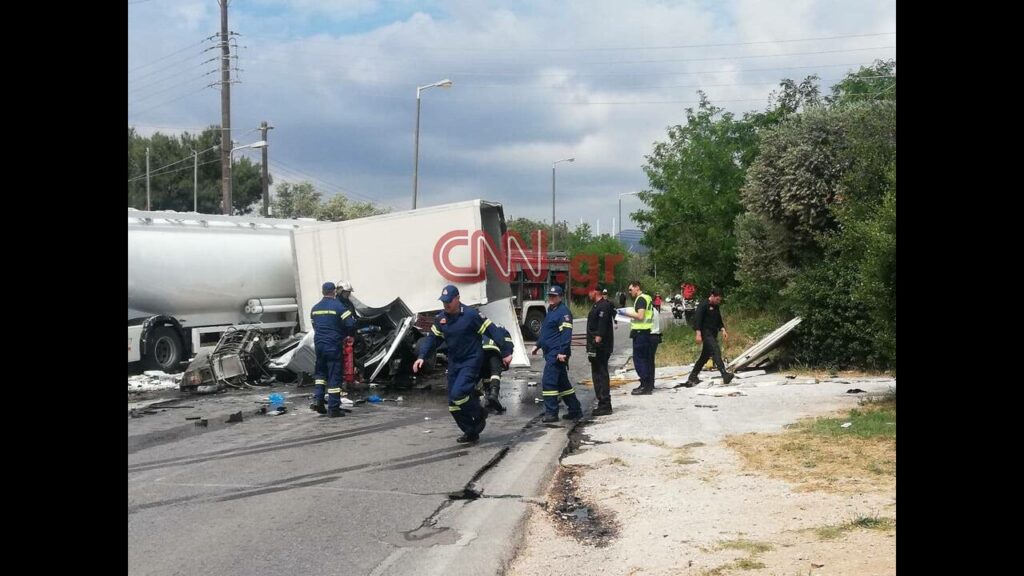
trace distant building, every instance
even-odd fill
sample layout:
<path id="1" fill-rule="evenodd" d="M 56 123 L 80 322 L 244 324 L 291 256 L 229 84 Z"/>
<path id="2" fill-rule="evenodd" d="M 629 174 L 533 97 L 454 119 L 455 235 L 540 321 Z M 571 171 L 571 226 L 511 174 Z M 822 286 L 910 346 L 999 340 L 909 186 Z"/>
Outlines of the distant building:
<path id="1" fill-rule="evenodd" d="M 648 253 L 648 248 L 640 243 L 644 235 L 642 231 L 636 229 L 622 230 L 621 232 L 615 236 L 624 244 L 630 253 L 645 255 Z"/>

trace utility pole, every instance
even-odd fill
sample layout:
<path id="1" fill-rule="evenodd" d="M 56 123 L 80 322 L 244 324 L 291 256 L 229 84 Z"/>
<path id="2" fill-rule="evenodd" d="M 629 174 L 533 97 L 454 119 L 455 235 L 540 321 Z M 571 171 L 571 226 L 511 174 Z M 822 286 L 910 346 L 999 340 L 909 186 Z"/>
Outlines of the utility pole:
<path id="1" fill-rule="evenodd" d="M 269 186 L 268 165 L 268 145 L 262 147 L 262 175 L 261 179 L 262 183 L 263 203 L 263 216 L 268 218 L 270 211 Z M 263 121 L 260 126 L 261 134 L 261 140 L 267 142 L 268 129 L 273 129 L 273 126 L 269 126 L 267 122 Z"/>
<path id="2" fill-rule="evenodd" d="M 231 182 L 232 170 L 230 152 L 233 146 L 231 135 L 230 95 L 230 53 L 228 23 L 228 0 L 218 0 L 221 12 L 221 86 L 222 130 L 220 147 L 221 151 L 222 171 L 222 214 L 232 214 Z"/>
<path id="3" fill-rule="evenodd" d="M 148 146 L 146 149 L 146 199 L 147 201 L 146 206 L 146 210 L 149 211 L 151 210 L 150 181 L 150 150 Z"/>
<path id="4" fill-rule="evenodd" d="M 193 148 L 194 162 L 194 212 L 198 212 L 197 208 L 198 188 L 198 152 Z"/>

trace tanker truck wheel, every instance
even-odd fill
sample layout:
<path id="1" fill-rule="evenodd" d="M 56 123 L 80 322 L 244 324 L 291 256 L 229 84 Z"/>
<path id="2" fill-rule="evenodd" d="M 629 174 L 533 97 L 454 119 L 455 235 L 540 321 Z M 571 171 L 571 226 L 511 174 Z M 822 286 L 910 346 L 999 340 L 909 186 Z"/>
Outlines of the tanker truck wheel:
<path id="1" fill-rule="evenodd" d="M 533 309 L 528 312 L 526 319 L 525 328 L 526 328 L 524 336 L 526 339 L 535 341 L 539 336 L 544 320 L 544 313 L 539 310 Z"/>
<path id="2" fill-rule="evenodd" d="M 142 364 L 145 370 L 158 370 L 168 373 L 176 370 L 183 357 L 183 347 L 177 334 L 171 327 L 161 326 L 153 329 L 147 340 L 147 352 Z"/>

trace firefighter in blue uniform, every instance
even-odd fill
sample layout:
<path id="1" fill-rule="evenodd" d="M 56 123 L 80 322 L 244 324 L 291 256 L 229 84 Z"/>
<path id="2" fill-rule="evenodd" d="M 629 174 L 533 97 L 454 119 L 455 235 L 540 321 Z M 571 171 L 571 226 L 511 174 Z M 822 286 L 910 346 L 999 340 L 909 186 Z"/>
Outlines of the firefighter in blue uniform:
<path id="1" fill-rule="evenodd" d="M 336 286 L 331 282 L 325 282 L 322 287 L 323 299 L 313 306 L 311 313 L 316 357 L 314 401 L 310 408 L 321 414 L 326 414 L 330 417 L 344 416 L 341 406 L 342 360 L 342 349 L 345 338 L 350 335 L 355 325 L 355 317 L 342 303 L 335 299 Z M 325 388 L 327 399 L 325 407 Z"/>
<path id="2" fill-rule="evenodd" d="M 485 334 L 482 340 L 482 345 L 484 352 L 484 358 L 480 373 L 484 396 L 484 410 L 500 414 L 506 411 L 499 399 L 501 374 L 504 368 L 502 360 L 501 348 L 497 342 Z M 513 341 L 510 333 L 502 325 L 494 325 L 496 329 L 502 336 L 502 341 L 507 342 L 509 346 L 513 346 Z"/>
<path id="3" fill-rule="evenodd" d="M 533 354 L 540 350 L 544 352 L 545 366 L 542 378 L 542 392 L 546 414 L 542 422 L 558 422 L 559 398 L 566 403 L 569 412 L 561 418 L 569 420 L 582 418 L 582 408 L 568 377 L 567 368 L 571 350 L 572 326 L 572 316 L 568 308 L 562 301 L 563 291 L 562 286 L 551 286 L 548 292 L 549 306 Z"/>
<path id="4" fill-rule="evenodd" d="M 490 320 L 484 318 L 473 308 L 461 304 L 458 289 L 451 284 L 443 288 L 440 299 L 445 309 L 436 316 L 430 332 L 425 337 L 417 359 L 413 365 L 413 373 L 420 370 L 427 356 L 431 355 L 442 338 L 447 343 L 448 357 L 448 388 L 449 410 L 463 434 L 456 440 L 460 443 L 475 442 L 486 425 L 487 412 L 482 409 L 474 393 L 484 355 L 481 337 L 486 335 L 499 344 L 503 363 L 506 367 L 511 363 L 513 344 L 507 341 Z"/>

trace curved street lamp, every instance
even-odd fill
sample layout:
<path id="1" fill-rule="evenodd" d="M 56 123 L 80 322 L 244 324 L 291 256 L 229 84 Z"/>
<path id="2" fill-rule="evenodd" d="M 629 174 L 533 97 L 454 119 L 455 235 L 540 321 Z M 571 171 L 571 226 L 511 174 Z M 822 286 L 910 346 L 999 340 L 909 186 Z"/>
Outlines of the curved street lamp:
<path id="1" fill-rule="evenodd" d="M 555 247 L 556 224 L 555 221 L 555 196 L 556 192 L 555 181 L 555 168 L 558 163 L 565 162 L 571 163 L 575 161 L 574 157 L 556 161 L 552 163 L 552 220 L 551 243 L 551 251 L 554 251 Z"/>
<path id="2" fill-rule="evenodd" d="M 452 87 L 453 81 L 449 79 L 445 79 L 438 82 L 422 86 L 417 86 L 416 96 L 417 108 L 415 138 L 414 165 L 413 199 L 411 208 L 416 209 L 417 205 L 418 179 L 418 160 L 420 121 L 421 99 L 421 92 L 427 89 L 435 87 L 448 88 Z"/>

